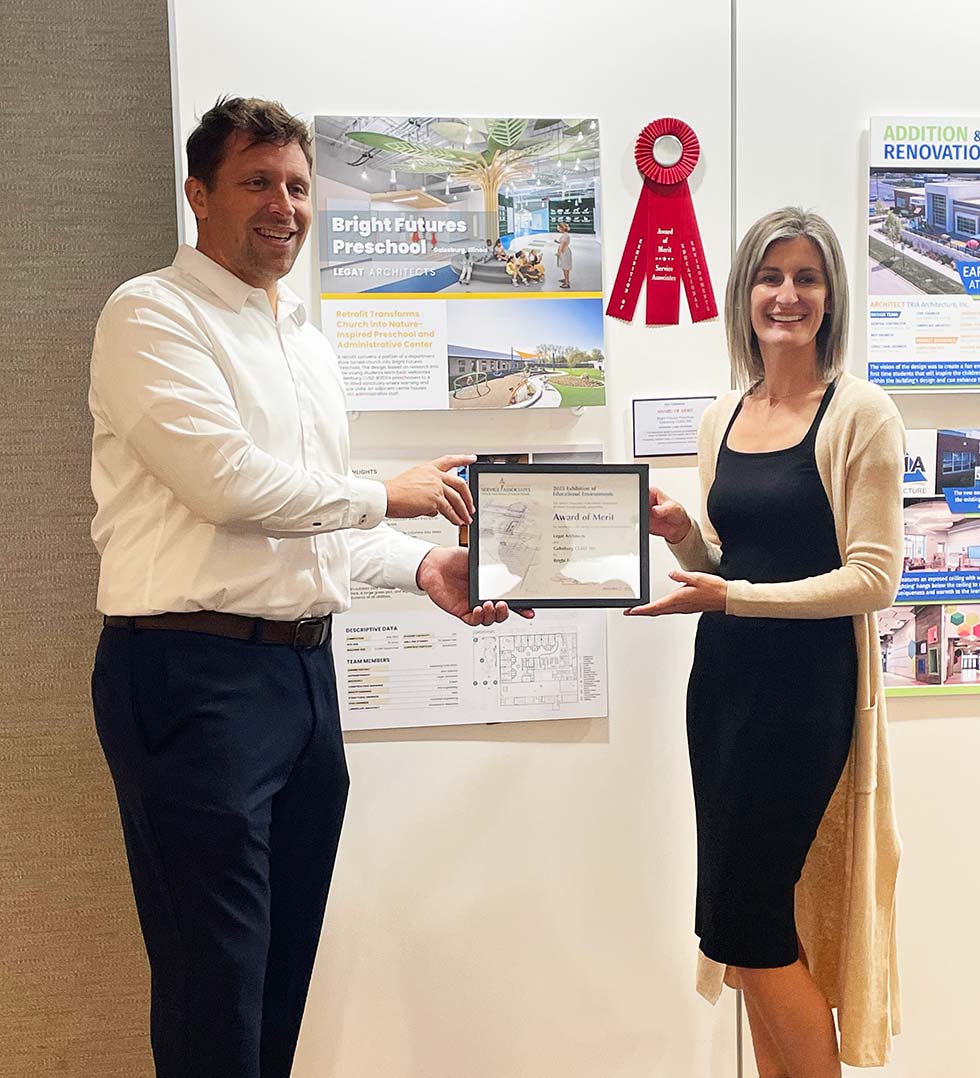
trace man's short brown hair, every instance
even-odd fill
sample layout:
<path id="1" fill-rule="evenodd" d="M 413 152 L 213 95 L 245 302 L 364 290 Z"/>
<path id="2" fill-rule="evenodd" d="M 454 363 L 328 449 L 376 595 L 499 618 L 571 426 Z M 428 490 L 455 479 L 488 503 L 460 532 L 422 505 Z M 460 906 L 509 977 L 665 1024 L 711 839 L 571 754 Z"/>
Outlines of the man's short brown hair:
<path id="1" fill-rule="evenodd" d="M 238 131 L 251 137 L 252 143 L 265 142 L 281 145 L 298 142 L 312 170 L 312 141 L 308 125 L 288 112 L 280 103 L 254 98 L 222 97 L 202 116 L 199 123 L 187 140 L 186 149 L 189 175 L 201 180 L 210 191 L 213 187 L 215 175 L 223 159 L 227 138 Z"/>

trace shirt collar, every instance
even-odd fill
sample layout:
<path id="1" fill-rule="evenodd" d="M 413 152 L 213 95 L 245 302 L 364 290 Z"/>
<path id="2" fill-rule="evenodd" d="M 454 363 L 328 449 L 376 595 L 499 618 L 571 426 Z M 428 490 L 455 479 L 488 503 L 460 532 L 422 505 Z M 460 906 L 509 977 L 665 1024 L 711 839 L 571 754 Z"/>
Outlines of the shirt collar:
<path id="1" fill-rule="evenodd" d="M 240 313 L 250 298 L 255 298 L 268 309 L 268 298 L 264 290 L 250 285 L 198 250 L 186 244 L 180 244 L 173 263 L 174 268 L 193 277 L 212 291 L 236 313 Z M 298 295 L 280 281 L 278 285 L 278 322 L 292 315 L 300 326 L 306 321 L 305 307 Z"/>

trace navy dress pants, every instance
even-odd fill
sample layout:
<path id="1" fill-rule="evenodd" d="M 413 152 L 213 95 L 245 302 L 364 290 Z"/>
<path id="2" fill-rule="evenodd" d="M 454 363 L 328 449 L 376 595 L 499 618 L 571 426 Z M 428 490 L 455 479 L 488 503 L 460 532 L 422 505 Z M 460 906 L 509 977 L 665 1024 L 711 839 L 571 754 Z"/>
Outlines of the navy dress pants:
<path id="1" fill-rule="evenodd" d="M 135 898 L 151 971 L 151 1039 L 157 1078 L 288 1078 L 301 1022 L 346 803 L 348 784 L 330 643 L 314 649 L 244 641 L 193 632 L 103 628 L 92 683 L 96 725 L 116 789 Z"/>

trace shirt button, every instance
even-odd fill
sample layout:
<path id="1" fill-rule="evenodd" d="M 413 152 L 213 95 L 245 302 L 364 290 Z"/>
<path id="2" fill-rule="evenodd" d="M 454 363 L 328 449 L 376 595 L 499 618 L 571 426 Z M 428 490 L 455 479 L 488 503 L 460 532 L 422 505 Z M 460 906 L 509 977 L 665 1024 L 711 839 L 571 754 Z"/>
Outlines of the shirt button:
<path id="1" fill-rule="evenodd" d="M 359 521 L 360 525 L 365 523 L 367 519 L 367 515 L 365 514 L 363 515 L 362 515 Z"/>

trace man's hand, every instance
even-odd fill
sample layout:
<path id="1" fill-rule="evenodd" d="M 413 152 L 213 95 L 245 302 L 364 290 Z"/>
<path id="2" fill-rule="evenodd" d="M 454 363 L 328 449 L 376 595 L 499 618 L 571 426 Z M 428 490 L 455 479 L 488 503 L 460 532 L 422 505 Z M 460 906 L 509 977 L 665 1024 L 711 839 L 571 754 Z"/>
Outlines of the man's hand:
<path id="1" fill-rule="evenodd" d="M 428 463 L 416 466 L 386 482 L 387 498 L 386 516 L 393 518 L 408 518 L 441 514 L 455 525 L 471 524 L 474 507 L 468 485 L 451 470 L 472 463 L 477 459 L 472 455 L 460 456 L 446 455 Z"/>
<path id="2" fill-rule="evenodd" d="M 474 608 L 469 608 L 468 595 L 468 554 L 465 548 L 437 547 L 429 551 L 419 566 L 416 579 L 418 586 L 425 591 L 435 605 L 471 626 L 490 625 L 506 620 L 510 612 L 506 602 L 488 602 Z M 514 611 L 527 619 L 535 617 L 533 610 Z"/>
<path id="3" fill-rule="evenodd" d="M 677 544 L 686 537 L 691 527 L 691 520 L 684 507 L 657 488 L 651 487 L 649 491 L 649 528 L 650 534 L 664 537 L 670 544 Z"/>
<path id="4" fill-rule="evenodd" d="M 669 577 L 683 586 L 648 604 L 627 609 L 623 613 L 628 616 L 657 616 L 665 614 L 694 613 L 709 611 L 725 611 L 727 599 L 727 581 L 716 575 L 697 572 L 688 572 L 677 570 L 670 573 Z"/>

